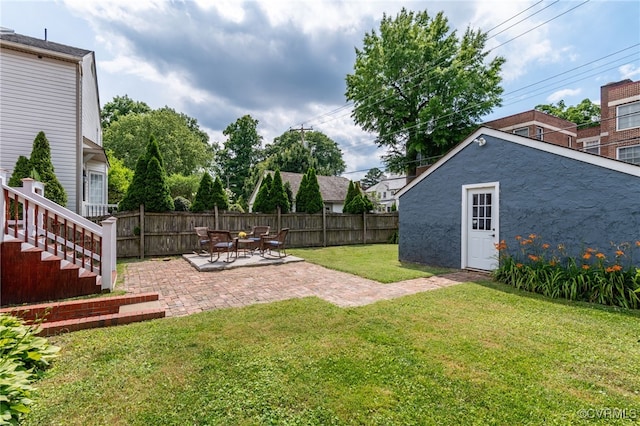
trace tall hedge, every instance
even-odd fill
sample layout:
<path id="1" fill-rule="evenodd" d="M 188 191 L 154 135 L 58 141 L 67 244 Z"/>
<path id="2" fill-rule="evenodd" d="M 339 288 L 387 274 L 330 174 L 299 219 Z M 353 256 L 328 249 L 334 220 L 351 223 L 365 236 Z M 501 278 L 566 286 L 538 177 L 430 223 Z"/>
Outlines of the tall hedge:
<path id="1" fill-rule="evenodd" d="M 350 180 L 349 183 L 347 193 L 344 201 L 343 208 L 343 212 L 348 213 L 347 209 L 347 205 L 349 205 L 353 199 L 357 194 L 356 189 L 354 182 Z"/>
<path id="2" fill-rule="evenodd" d="M 54 167 L 51 160 L 51 153 L 49 143 L 44 132 L 40 131 L 37 135 L 33 143 L 32 151 L 29 160 L 31 169 L 36 171 L 39 176 L 41 181 L 45 184 L 45 189 L 44 194 L 46 198 L 62 206 L 66 206 L 67 200 L 67 196 L 65 190 L 57 179 Z"/>
<path id="3" fill-rule="evenodd" d="M 308 172 L 307 186 L 308 196 L 306 210 L 307 213 L 317 213 L 322 211 L 324 207 L 324 204 L 321 193 L 315 170 L 314 168 L 310 168 Z"/>
<path id="4" fill-rule="evenodd" d="M 145 179 L 145 211 L 152 212 L 164 212 L 174 210 L 174 204 L 167 181 L 166 173 L 160 161 L 156 156 L 152 155 L 148 161 Z"/>
<path id="5" fill-rule="evenodd" d="M 123 198 L 119 204 L 118 210 L 125 211 L 137 210 L 141 204 L 144 204 L 145 192 L 145 179 L 147 166 L 147 162 L 145 156 L 141 155 L 137 161 L 132 180 Z"/>
<path id="6" fill-rule="evenodd" d="M 227 194 L 219 177 L 217 175 L 213 183 L 213 202 L 215 206 L 217 206 L 219 210 L 229 210 L 229 202 Z"/>
<path id="7" fill-rule="evenodd" d="M 191 211 L 196 212 L 212 211 L 214 207 L 213 190 L 214 181 L 209 173 L 204 173 L 202 177 L 193 203 L 191 207 Z"/>
<path id="8" fill-rule="evenodd" d="M 255 199 L 252 210 L 255 212 L 265 213 L 269 213 L 273 211 L 273 208 L 271 204 L 271 191 L 273 180 L 270 174 L 267 173 L 262 182 Z"/>
<path id="9" fill-rule="evenodd" d="M 25 178 L 30 177 L 31 173 L 31 168 L 29 159 L 27 157 L 20 155 L 14 167 L 13 172 L 7 184 L 12 187 L 22 187 L 22 179 Z"/>
<path id="10" fill-rule="evenodd" d="M 289 213 L 290 209 L 290 205 L 288 196 L 282 181 L 282 178 L 279 169 L 276 169 L 271 187 L 270 197 L 274 212 L 279 206 L 281 213 Z"/>
<path id="11" fill-rule="evenodd" d="M 308 180 L 306 172 L 302 177 L 300 185 L 296 194 L 295 201 L 295 207 L 296 212 L 306 212 L 307 198 L 308 200 L 308 193 L 307 189 L 308 185 Z"/>

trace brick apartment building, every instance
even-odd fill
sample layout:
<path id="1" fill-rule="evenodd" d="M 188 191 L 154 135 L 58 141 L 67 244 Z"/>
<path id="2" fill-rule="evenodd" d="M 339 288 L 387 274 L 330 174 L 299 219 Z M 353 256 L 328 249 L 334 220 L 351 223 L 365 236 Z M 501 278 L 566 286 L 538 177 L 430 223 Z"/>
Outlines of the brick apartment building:
<path id="1" fill-rule="evenodd" d="M 601 87 L 601 118 L 599 126 L 581 129 L 577 128 L 576 124 L 553 116 L 540 111 L 532 110 L 487 122 L 483 125 L 496 129 L 509 132 L 563 146 L 588 152 L 606 157 L 620 160 L 635 164 L 640 165 L 640 81 L 627 80 L 611 83 Z"/>

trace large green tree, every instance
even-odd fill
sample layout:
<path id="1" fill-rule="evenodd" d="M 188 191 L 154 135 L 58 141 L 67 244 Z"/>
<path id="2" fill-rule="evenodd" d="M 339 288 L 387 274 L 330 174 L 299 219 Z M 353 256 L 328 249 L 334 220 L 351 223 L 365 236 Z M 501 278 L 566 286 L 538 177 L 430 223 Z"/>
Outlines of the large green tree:
<path id="1" fill-rule="evenodd" d="M 238 197 L 243 196 L 247 200 L 254 187 L 245 186 L 245 180 L 250 176 L 252 168 L 261 160 L 261 148 L 262 138 L 257 131 L 258 120 L 253 119 L 250 115 L 246 115 L 236 120 L 226 128 L 223 133 L 227 138 L 217 156 L 217 161 L 222 179 L 227 183 L 227 187 Z"/>
<path id="2" fill-rule="evenodd" d="M 337 176 L 344 172 L 346 168 L 342 153 L 337 143 L 320 131 L 304 131 L 304 140 L 301 132 L 294 129 L 285 132 L 274 139 L 273 143 L 266 146 L 264 152 L 267 164 L 267 169 L 272 170 L 278 169 L 285 172 L 306 173 L 309 168 L 314 167 L 318 175 Z"/>
<path id="3" fill-rule="evenodd" d="M 374 30 L 365 34 L 362 49 L 357 48 L 354 73 L 346 76 L 346 98 L 354 103 L 352 117 L 364 130 L 375 133 L 378 146 L 388 148 L 383 159 L 390 171 L 414 174 L 417 162 L 422 159 L 440 155 L 462 140 L 482 117 L 501 103 L 500 70 L 505 60 L 501 56 L 488 60 L 489 52 L 484 50 L 487 34 L 468 27 L 460 39 L 450 28 L 447 19 L 442 12 L 432 17 L 426 12 L 412 12 L 403 8 L 395 18 L 384 15 L 378 33 Z"/>
<path id="4" fill-rule="evenodd" d="M 109 102 L 104 105 L 101 111 L 101 124 L 103 129 L 109 128 L 110 124 L 116 121 L 121 117 L 130 114 L 137 114 L 150 112 L 151 108 L 146 103 L 139 101 L 134 101 L 125 94 L 124 96 L 116 96 Z"/>
<path id="5" fill-rule="evenodd" d="M 111 204 L 117 204 L 123 199 L 133 178 L 134 172 L 132 169 L 127 168 L 121 160 L 113 156 L 112 151 L 107 151 L 107 156 L 109 160 L 108 185 L 108 202 Z"/>
<path id="6" fill-rule="evenodd" d="M 572 106 L 567 106 L 562 99 L 556 104 L 545 104 L 537 105 L 535 109 L 560 118 L 567 120 L 576 124 L 578 128 L 582 128 L 598 126 L 600 124 L 601 110 L 600 106 L 587 98 L 581 101 L 578 105 Z"/>
<path id="7" fill-rule="evenodd" d="M 34 140 L 29 161 L 31 169 L 36 172 L 39 177 L 41 182 L 45 183 L 44 196 L 48 199 L 62 206 L 66 206 L 67 198 L 66 192 L 58 180 L 55 174 L 55 170 L 51 158 L 51 152 L 49 143 L 44 132 L 40 131 Z"/>
<path id="8" fill-rule="evenodd" d="M 362 188 L 367 189 L 375 185 L 381 181 L 384 177 L 384 173 L 378 168 L 374 167 L 368 171 L 361 181 Z"/>
<path id="9" fill-rule="evenodd" d="M 105 131 L 103 137 L 103 142 L 105 149 L 112 150 L 114 156 L 122 160 L 125 166 L 133 169 L 138 159 L 144 152 L 145 146 L 151 135 L 155 136 L 160 150 L 163 154 L 165 171 L 169 174 L 179 173 L 186 176 L 211 167 L 215 149 L 205 138 L 206 134 L 196 128 L 193 119 L 189 120 L 186 116 L 167 107 L 141 114 L 132 113 L 122 116 L 116 121 L 111 123 Z"/>

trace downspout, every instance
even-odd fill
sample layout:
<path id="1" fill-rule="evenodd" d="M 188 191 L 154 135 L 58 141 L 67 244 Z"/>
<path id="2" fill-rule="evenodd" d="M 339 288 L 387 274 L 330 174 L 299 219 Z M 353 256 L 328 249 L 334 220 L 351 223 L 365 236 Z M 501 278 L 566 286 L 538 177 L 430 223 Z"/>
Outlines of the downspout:
<path id="1" fill-rule="evenodd" d="M 82 128 L 82 60 L 80 60 L 77 65 L 76 88 L 76 169 L 76 186 L 75 190 L 76 194 L 76 201 L 75 212 L 82 216 L 82 210 L 83 200 L 82 196 L 83 192 L 83 151 Z"/>

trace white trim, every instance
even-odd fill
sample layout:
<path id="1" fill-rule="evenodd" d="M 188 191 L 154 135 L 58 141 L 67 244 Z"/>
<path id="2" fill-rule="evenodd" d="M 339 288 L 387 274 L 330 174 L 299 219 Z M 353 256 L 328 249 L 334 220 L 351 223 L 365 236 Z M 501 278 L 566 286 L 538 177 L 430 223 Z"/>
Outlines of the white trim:
<path id="1" fill-rule="evenodd" d="M 591 154 L 565 147 L 516 135 L 511 133 L 485 127 L 481 127 L 453 148 L 444 156 L 433 165 L 398 192 L 398 198 L 415 186 L 464 149 L 476 139 L 484 135 L 525 146 L 542 151 L 594 165 L 634 176 L 640 177 L 640 167 L 633 164 Z M 486 146 L 490 146 L 493 141 L 487 140 Z M 479 147 L 476 149 L 486 149 L 486 147 Z"/>
<path id="2" fill-rule="evenodd" d="M 640 106 L 640 102 L 633 102 L 629 103 L 625 103 L 624 105 L 620 105 L 616 106 L 616 131 L 623 131 L 630 130 L 638 128 L 640 128 L 640 125 L 633 126 L 622 128 L 621 129 L 619 123 L 621 116 L 620 118 L 620 113 L 619 108 L 624 106 L 625 107 L 630 106 L 635 104 L 639 104 Z M 628 115 L 629 116 L 639 114 L 640 116 L 640 112 L 636 111 L 638 112 L 627 113 Z"/>
<path id="3" fill-rule="evenodd" d="M 533 126 L 542 127 L 544 131 L 547 129 L 556 132 L 561 133 L 572 136 L 576 136 L 576 132 L 571 132 L 565 129 L 550 125 L 546 123 L 536 120 L 531 120 L 531 121 L 519 123 L 518 124 L 504 127 L 502 127 L 498 130 L 513 132 L 512 131 L 521 129 L 526 127 L 527 128 L 533 125 Z"/>
<path id="4" fill-rule="evenodd" d="M 492 204 L 492 228 L 495 227 L 494 243 L 498 243 L 500 229 L 499 214 L 500 210 L 499 206 L 500 202 L 499 196 L 500 192 L 500 184 L 498 180 L 494 182 L 491 182 L 462 185 L 461 190 L 462 197 L 461 202 L 461 269 L 467 268 L 468 239 L 468 235 L 467 231 L 468 227 L 468 194 L 469 190 L 485 188 L 492 188 L 494 192 Z"/>
<path id="5" fill-rule="evenodd" d="M 630 97 L 617 100 L 608 102 L 608 107 L 616 106 L 627 103 L 635 102 L 640 100 L 640 94 L 638 95 L 632 96 Z"/>
<path id="6" fill-rule="evenodd" d="M 616 158 L 619 159 L 620 157 L 620 150 L 622 149 L 635 148 L 640 147 L 640 144 L 635 144 L 637 145 L 633 145 L 623 146 L 617 147 L 616 152 Z M 623 161 L 627 162 L 625 160 L 621 160 L 619 161 Z M 635 163 L 629 163 L 632 164 L 637 164 Z"/>

